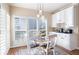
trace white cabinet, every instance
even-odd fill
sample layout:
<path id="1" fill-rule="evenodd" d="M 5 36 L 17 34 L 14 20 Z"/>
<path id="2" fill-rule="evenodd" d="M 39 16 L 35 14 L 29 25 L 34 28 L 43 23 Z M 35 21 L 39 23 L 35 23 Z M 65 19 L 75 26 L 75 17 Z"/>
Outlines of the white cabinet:
<path id="1" fill-rule="evenodd" d="M 64 16 L 65 18 L 64 14 L 64 10 L 59 12 L 58 12 L 52 15 L 52 27 L 57 27 L 58 25 L 56 24 L 60 23 L 64 23 Z"/>
<path id="2" fill-rule="evenodd" d="M 65 17 L 65 10 L 63 10 L 59 12 L 59 22 L 57 23 L 64 23 Z"/>
<path id="3" fill-rule="evenodd" d="M 73 15 L 74 11 L 74 7 L 73 6 L 68 8 L 67 8 L 63 10 L 52 15 L 52 27 L 58 27 L 58 25 L 59 23 L 61 28 L 63 23 L 64 26 L 62 27 L 66 27 L 66 28 L 74 26 L 73 25 L 73 21 L 74 17 L 73 19 L 74 13 Z"/>
<path id="4" fill-rule="evenodd" d="M 77 47 L 74 46 L 76 46 L 75 43 L 75 42 L 73 34 L 70 34 L 58 33 L 57 38 L 57 45 L 64 47 L 64 48 L 69 50 L 73 50 Z M 73 44 L 74 44 L 74 45 L 73 46 Z"/>
<path id="5" fill-rule="evenodd" d="M 73 24 L 74 16 L 74 7 L 72 5 L 72 7 L 65 9 L 65 24 L 66 28 L 71 27 L 75 24 Z"/>
<path id="6" fill-rule="evenodd" d="M 66 49 L 70 50 L 74 50 L 75 49 L 75 45 L 73 45 L 74 43 L 74 38 L 73 34 L 60 33 L 54 32 L 49 32 L 49 35 L 52 35 L 57 34 L 56 40 L 57 38 L 56 43 L 56 44 Z"/>
<path id="7" fill-rule="evenodd" d="M 59 33 L 57 36 L 58 41 L 57 39 L 57 45 L 59 45 L 69 50 L 71 50 L 71 45 L 70 47 L 71 42 L 70 44 L 71 40 L 71 34 L 69 34 Z"/>
<path id="8" fill-rule="evenodd" d="M 60 14 L 56 13 L 52 15 L 52 27 L 57 27 L 57 24 L 59 20 L 59 15 Z"/>

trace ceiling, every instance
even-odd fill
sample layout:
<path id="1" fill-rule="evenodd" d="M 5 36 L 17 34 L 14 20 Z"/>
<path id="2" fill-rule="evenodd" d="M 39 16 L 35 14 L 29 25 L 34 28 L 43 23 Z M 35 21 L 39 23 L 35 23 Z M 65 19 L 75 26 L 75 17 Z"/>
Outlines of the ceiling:
<path id="1" fill-rule="evenodd" d="M 43 3 L 42 5 L 41 3 L 42 6 L 44 11 L 52 13 L 53 12 L 58 9 L 68 5 L 72 3 Z M 22 3 L 13 3 L 9 5 L 19 7 L 25 8 L 37 10 L 39 10 L 39 5 L 41 5 L 38 3 L 26 3 L 28 4 Z"/>

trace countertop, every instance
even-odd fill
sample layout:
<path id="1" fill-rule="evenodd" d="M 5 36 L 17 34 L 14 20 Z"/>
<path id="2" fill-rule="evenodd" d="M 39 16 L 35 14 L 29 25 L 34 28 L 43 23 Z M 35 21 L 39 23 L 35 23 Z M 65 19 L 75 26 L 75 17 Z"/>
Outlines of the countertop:
<path id="1" fill-rule="evenodd" d="M 57 33 L 60 34 L 58 33 L 65 34 L 72 34 L 74 33 L 70 33 L 62 32 L 48 32 L 53 34 Z"/>

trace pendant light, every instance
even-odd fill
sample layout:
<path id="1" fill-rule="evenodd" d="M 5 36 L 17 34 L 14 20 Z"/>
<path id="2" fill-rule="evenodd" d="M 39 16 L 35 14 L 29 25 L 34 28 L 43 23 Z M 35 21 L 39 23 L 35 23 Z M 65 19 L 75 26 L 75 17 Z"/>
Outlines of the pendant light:
<path id="1" fill-rule="evenodd" d="M 42 19 L 44 19 L 44 13 L 43 9 L 44 5 L 43 4 L 39 4 L 39 9 L 37 14 L 37 18 Z"/>

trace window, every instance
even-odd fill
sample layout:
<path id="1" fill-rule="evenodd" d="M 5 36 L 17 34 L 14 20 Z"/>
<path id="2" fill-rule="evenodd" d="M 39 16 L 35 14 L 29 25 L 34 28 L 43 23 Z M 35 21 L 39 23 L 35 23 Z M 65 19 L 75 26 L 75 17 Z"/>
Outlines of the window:
<path id="1" fill-rule="evenodd" d="M 47 29 L 45 27 L 46 24 L 44 23 L 41 22 L 43 21 L 36 19 L 38 18 L 32 17 L 18 16 L 13 16 L 12 24 L 14 25 L 12 25 L 13 29 L 12 27 L 13 31 L 12 29 L 13 33 L 12 31 L 13 37 L 13 46 L 16 46 L 17 47 L 21 45 L 21 46 L 24 45 L 28 44 L 29 41 L 30 42 L 29 40 L 34 39 L 38 36 L 38 33 L 41 28 Z M 42 26 L 43 24 L 44 26 Z M 28 39 L 27 40 L 27 38 L 28 38 Z M 28 42 L 27 42 L 27 41 L 28 41 Z"/>
<path id="2" fill-rule="evenodd" d="M 45 29 L 46 25 L 46 20 L 38 20 L 38 28 L 39 30 L 44 29 Z"/>
<path id="3" fill-rule="evenodd" d="M 38 37 L 39 36 L 43 35 L 43 33 L 45 37 L 46 36 L 47 26 L 47 20 L 46 19 L 42 20 L 44 19 L 40 19 L 32 17 L 28 19 L 29 27 L 29 31 L 28 29 L 29 33 L 29 39 L 34 39 Z"/>
<path id="4" fill-rule="evenodd" d="M 26 18 L 20 16 L 16 16 L 15 19 L 15 30 L 18 31 L 26 31 L 27 27 L 26 28 L 27 22 Z"/>
<path id="5" fill-rule="evenodd" d="M 19 16 L 15 16 L 14 19 L 14 24 L 15 28 L 14 26 L 15 32 L 15 40 L 22 40 L 26 33 L 27 29 L 27 21 L 25 17 Z"/>
<path id="6" fill-rule="evenodd" d="M 27 44 L 26 40 L 27 42 L 27 20 L 25 16 L 15 16 L 14 14 L 12 21 L 12 37 L 13 35 L 12 42 L 13 42 L 12 47 L 14 47 L 23 46 Z"/>
<path id="7" fill-rule="evenodd" d="M 32 18 L 30 18 L 29 20 L 28 18 L 29 30 L 35 30 L 37 27 L 37 20 Z"/>
<path id="8" fill-rule="evenodd" d="M 46 25 L 46 20 L 43 20 L 35 18 L 29 18 L 28 21 L 29 26 L 29 30 L 36 30 L 39 29 L 37 30 L 44 29 L 45 29 Z"/>

